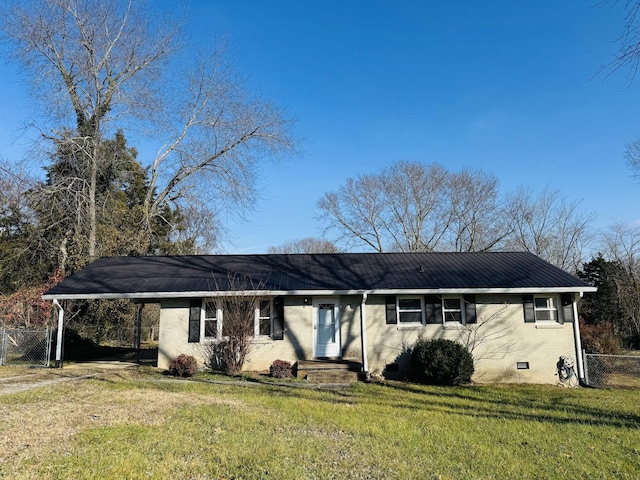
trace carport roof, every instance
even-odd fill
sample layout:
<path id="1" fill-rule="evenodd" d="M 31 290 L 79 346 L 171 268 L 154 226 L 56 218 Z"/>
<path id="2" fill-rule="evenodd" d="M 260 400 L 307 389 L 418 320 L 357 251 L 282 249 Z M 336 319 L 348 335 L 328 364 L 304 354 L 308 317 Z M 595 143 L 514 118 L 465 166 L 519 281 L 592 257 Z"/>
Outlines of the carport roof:
<path id="1" fill-rule="evenodd" d="M 80 299 L 113 298 L 154 299 L 203 296 L 236 293 L 240 290 L 258 291 L 267 294 L 345 294 L 376 293 L 382 294 L 467 293 L 498 292 L 509 293 L 572 292 L 596 291 L 593 286 L 527 252 L 482 252 L 478 253 L 359 253 L 167 256 L 111 257 L 98 259 L 45 293 L 44 299 Z"/>

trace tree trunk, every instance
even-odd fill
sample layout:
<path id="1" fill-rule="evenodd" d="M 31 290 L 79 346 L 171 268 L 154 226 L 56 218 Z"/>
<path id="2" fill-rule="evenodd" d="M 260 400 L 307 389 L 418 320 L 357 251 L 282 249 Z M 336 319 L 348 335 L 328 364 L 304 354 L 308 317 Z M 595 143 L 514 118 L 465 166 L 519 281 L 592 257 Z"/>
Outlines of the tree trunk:
<path id="1" fill-rule="evenodd" d="M 97 178 L 97 172 L 98 168 L 97 163 L 95 148 L 93 148 L 94 153 L 93 158 L 90 159 L 91 163 L 91 167 L 89 187 L 89 201 L 88 210 L 89 221 L 88 244 L 88 251 L 89 261 L 93 261 L 96 257 L 96 237 L 97 223 L 96 200 Z"/>

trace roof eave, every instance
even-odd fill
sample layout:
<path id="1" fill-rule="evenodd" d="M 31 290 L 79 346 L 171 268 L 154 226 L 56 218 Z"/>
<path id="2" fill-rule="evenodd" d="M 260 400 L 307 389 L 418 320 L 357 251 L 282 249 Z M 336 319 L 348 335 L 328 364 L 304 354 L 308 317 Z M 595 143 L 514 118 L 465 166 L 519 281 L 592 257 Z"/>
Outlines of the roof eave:
<path id="1" fill-rule="evenodd" d="M 95 293 L 77 294 L 46 294 L 42 296 L 42 300 L 76 300 L 103 299 L 160 300 L 174 298 L 198 298 L 216 296 L 321 296 L 352 295 L 427 295 L 431 294 L 450 295 L 483 294 L 531 294 L 554 293 L 588 293 L 597 291 L 597 287 L 585 286 L 570 286 L 568 287 L 539 287 L 507 288 L 451 288 L 429 289 L 380 289 L 368 290 L 364 289 L 352 290 L 286 290 L 213 291 L 148 292 Z"/>

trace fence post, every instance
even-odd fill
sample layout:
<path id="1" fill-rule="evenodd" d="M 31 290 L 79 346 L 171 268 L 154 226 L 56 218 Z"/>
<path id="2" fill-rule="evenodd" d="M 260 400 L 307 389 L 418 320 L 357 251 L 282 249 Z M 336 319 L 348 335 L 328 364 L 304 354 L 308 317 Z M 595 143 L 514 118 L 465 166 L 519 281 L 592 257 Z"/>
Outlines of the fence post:
<path id="1" fill-rule="evenodd" d="M 3 325 L 2 332 L 0 336 L 0 365 L 4 365 L 5 364 L 6 340 L 6 326 Z"/>
<path id="2" fill-rule="evenodd" d="M 52 342 L 52 336 L 53 330 L 50 326 L 46 326 L 46 349 L 45 366 L 48 367 L 50 366 L 50 361 Z"/>
<path id="3" fill-rule="evenodd" d="M 588 361 L 586 352 L 583 348 L 582 353 L 584 361 L 585 384 L 588 386 L 590 385 L 589 378 Z"/>

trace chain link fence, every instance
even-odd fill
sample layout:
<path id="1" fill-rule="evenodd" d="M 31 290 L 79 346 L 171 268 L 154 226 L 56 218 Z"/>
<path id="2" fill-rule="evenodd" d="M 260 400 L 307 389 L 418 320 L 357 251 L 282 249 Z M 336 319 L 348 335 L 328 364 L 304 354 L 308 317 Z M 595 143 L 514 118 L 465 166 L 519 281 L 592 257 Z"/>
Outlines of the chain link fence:
<path id="1" fill-rule="evenodd" d="M 71 330 L 84 339 L 90 340 L 99 346 L 122 348 L 136 348 L 138 344 L 147 345 L 157 344 L 159 329 L 159 305 L 153 304 L 147 304 L 137 311 L 128 303 L 123 307 L 124 311 L 117 310 L 117 305 L 109 305 L 107 301 L 103 301 L 106 312 L 102 312 L 98 315 L 91 316 L 81 315 L 69 318 L 65 327 L 65 333 Z"/>
<path id="2" fill-rule="evenodd" d="M 588 386 L 599 388 L 640 388 L 640 356 L 607 355 L 603 354 L 585 354 L 585 379 Z"/>
<path id="3" fill-rule="evenodd" d="M 73 330 L 78 335 L 93 342 L 99 346 L 119 348 L 136 348 L 139 340 L 142 346 L 157 345 L 158 339 L 158 328 L 154 326 L 142 326 L 139 331 L 137 327 L 133 322 L 131 325 L 122 325 L 117 328 L 106 329 L 92 325 L 74 325 L 65 329 L 65 342 L 68 338 L 69 330 Z"/>
<path id="4" fill-rule="evenodd" d="M 3 327 L 0 331 L 0 365 L 11 365 L 40 366 L 49 367 L 52 343 L 52 330 L 48 327 L 43 330 L 9 329 Z"/>

